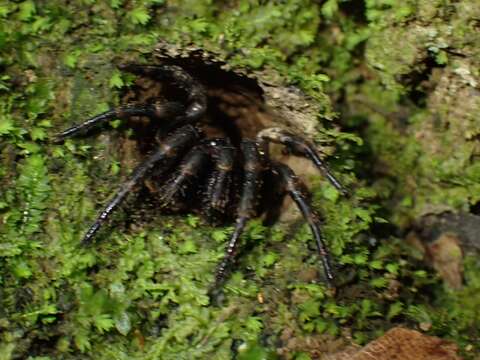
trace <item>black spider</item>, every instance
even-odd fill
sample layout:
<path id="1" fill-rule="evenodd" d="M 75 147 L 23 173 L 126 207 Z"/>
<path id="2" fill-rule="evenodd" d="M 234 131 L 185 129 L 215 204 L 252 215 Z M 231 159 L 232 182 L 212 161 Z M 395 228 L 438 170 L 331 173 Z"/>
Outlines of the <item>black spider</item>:
<path id="1" fill-rule="evenodd" d="M 235 217 L 235 227 L 227 246 L 225 256 L 217 267 L 214 288 L 221 286 L 236 255 L 240 236 L 249 220 L 268 210 L 268 205 L 259 201 L 272 194 L 272 184 L 281 184 L 281 195 L 288 193 L 298 207 L 310 226 L 321 258 L 327 283 L 331 285 L 334 278 L 329 253 L 321 232 L 319 218 L 311 208 L 308 191 L 290 167 L 272 159 L 269 153 L 270 143 L 282 144 L 289 153 L 308 158 L 333 185 L 343 193 L 344 189 L 321 159 L 314 145 L 301 137 L 289 131 L 256 123 L 239 125 L 234 121 L 235 115 L 230 104 L 240 101 L 256 103 L 237 86 L 224 93 L 219 89 L 227 87 L 231 82 L 228 75 L 221 79 L 214 74 L 204 74 L 203 79 L 192 76 L 182 67 L 175 64 L 147 65 L 128 64 L 119 68 L 167 87 L 163 100 L 155 94 L 141 103 L 117 107 L 59 133 L 56 137 L 57 141 L 84 134 L 94 128 L 116 118 L 140 117 L 149 119 L 149 125 L 143 128 L 140 140 L 150 138 L 152 146 L 147 151 L 147 158 L 136 167 L 128 180 L 124 183 L 102 211 L 84 236 L 82 243 L 89 244 L 102 225 L 138 184 L 144 181 L 161 181 L 160 200 L 164 206 L 187 202 L 191 208 L 199 210 L 211 222 L 221 222 Z M 148 84 L 147 89 L 154 85 Z"/>

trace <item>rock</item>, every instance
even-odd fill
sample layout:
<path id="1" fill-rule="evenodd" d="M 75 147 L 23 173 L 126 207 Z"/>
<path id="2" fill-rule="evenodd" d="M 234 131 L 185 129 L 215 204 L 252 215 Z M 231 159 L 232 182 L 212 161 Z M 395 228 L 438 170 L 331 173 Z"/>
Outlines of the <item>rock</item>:
<path id="1" fill-rule="evenodd" d="M 353 354 L 351 349 L 337 354 L 324 356 L 321 360 L 458 360 L 463 359 L 457 353 L 457 347 L 454 343 L 435 337 L 425 335 L 417 331 L 399 327 L 390 330 L 379 338 L 371 342 Z"/>

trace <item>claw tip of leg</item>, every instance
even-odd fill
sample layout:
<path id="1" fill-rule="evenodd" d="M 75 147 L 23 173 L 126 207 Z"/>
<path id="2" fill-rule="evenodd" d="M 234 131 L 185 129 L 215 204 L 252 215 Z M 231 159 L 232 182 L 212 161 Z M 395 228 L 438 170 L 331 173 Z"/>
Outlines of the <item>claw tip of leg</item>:
<path id="1" fill-rule="evenodd" d="M 347 197 L 351 196 L 350 195 L 350 192 L 345 187 L 341 186 L 338 190 L 342 196 Z"/>
<path id="2" fill-rule="evenodd" d="M 80 246 L 84 248 L 89 247 L 91 243 L 91 239 L 89 238 L 83 238 L 81 242 L 80 241 Z"/>
<path id="3" fill-rule="evenodd" d="M 62 144 L 64 141 L 64 137 L 60 134 L 55 134 L 50 140 L 49 138 L 50 143 L 55 144 Z"/>

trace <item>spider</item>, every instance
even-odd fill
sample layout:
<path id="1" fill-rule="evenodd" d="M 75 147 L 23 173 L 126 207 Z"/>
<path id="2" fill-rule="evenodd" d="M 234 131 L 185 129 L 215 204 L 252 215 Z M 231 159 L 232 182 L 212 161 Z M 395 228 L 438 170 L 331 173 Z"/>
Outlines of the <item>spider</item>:
<path id="1" fill-rule="evenodd" d="M 117 208 L 138 185 L 143 184 L 157 196 L 161 205 L 169 208 L 178 207 L 185 203 L 183 210 L 197 210 L 210 222 L 216 224 L 234 219 L 234 229 L 226 246 L 224 258 L 217 266 L 213 288 L 221 287 L 235 261 L 239 246 L 239 239 L 248 221 L 268 211 L 269 199 L 289 195 L 307 221 L 313 235 L 321 260 L 327 285 L 332 286 L 334 275 L 329 252 L 322 234 L 320 218 L 312 208 L 307 188 L 290 167 L 271 157 L 271 147 L 281 146 L 284 152 L 309 159 L 340 193 L 345 193 L 345 189 L 325 164 L 313 143 L 292 131 L 277 126 L 265 115 L 267 111 L 259 87 L 246 77 L 211 66 L 203 66 L 196 76 L 191 74 L 191 61 L 170 59 L 159 64 L 142 65 L 130 63 L 119 66 L 120 70 L 131 73 L 144 80 L 137 89 L 143 96 L 127 95 L 128 103 L 95 116 L 56 135 L 56 141 L 61 142 L 68 138 L 84 135 L 114 119 L 145 119 L 143 125 L 136 127 L 140 134 L 139 145 L 144 147 L 145 157 L 108 202 L 83 237 L 82 245 L 90 244 L 99 230 Z M 256 117 L 247 110 L 256 109 Z M 239 110 L 239 102 L 245 106 Z"/>

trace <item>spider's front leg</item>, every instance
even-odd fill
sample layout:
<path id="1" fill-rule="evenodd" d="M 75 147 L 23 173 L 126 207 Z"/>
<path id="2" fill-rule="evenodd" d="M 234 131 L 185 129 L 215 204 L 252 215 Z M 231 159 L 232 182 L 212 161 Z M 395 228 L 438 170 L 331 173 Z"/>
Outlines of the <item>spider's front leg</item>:
<path id="1" fill-rule="evenodd" d="M 225 279 L 229 267 L 234 260 L 238 249 L 239 239 L 243 231 L 248 220 L 256 216 L 260 192 L 263 184 L 263 178 L 265 167 L 264 154 L 260 151 L 257 143 L 252 140 L 242 140 L 241 148 L 244 158 L 244 174 L 243 183 L 240 200 L 238 206 L 234 231 L 226 248 L 224 259 L 220 263 L 217 268 L 214 287 L 215 289 L 221 286 Z"/>
<path id="2" fill-rule="evenodd" d="M 130 105 L 117 107 L 95 116 L 77 125 L 75 125 L 55 135 L 54 142 L 60 142 L 67 138 L 73 137 L 85 134 L 94 128 L 105 124 L 114 119 L 127 119 L 132 116 L 146 116 L 153 119 L 162 120 L 175 118 L 185 112 L 185 106 L 178 102 L 169 102 L 164 104 L 154 104 Z"/>
<path id="3" fill-rule="evenodd" d="M 207 98 L 206 91 L 203 85 L 179 66 L 166 64 L 158 65 L 123 64 L 119 66 L 120 69 L 130 72 L 134 74 L 152 77 L 160 80 L 170 82 L 178 88 L 184 91 L 186 96 L 186 102 L 187 106 L 183 115 L 183 120 L 190 123 L 199 119 L 205 112 L 207 108 Z"/>
<path id="4" fill-rule="evenodd" d="M 82 240 L 82 244 L 86 245 L 90 243 L 95 235 L 102 225 L 112 213 L 124 200 L 134 187 L 147 177 L 152 170 L 160 165 L 163 171 L 167 171 L 183 154 L 187 149 L 191 148 L 200 136 L 199 131 L 193 126 L 187 124 L 166 138 L 157 151 L 150 155 L 146 160 L 136 167 L 129 179 L 123 184 L 112 199 L 108 203 L 104 210 L 99 215 L 96 220 L 87 232 Z"/>
<path id="5" fill-rule="evenodd" d="M 323 162 L 314 145 L 297 135 L 295 135 L 281 128 L 268 128 L 259 132 L 258 135 L 259 140 L 265 142 L 272 142 L 282 144 L 293 154 L 303 156 L 311 160 L 314 164 L 336 189 L 340 191 L 344 196 L 348 193 L 344 186 L 339 182 L 331 172 L 327 165 Z"/>
<path id="6" fill-rule="evenodd" d="M 320 226 L 321 226 L 319 217 L 312 209 L 309 202 L 309 195 L 307 192 L 306 187 L 290 168 L 286 165 L 274 161 L 272 171 L 279 176 L 285 187 L 285 190 L 294 201 L 304 217 L 307 221 L 314 237 L 323 266 L 325 276 L 328 285 L 332 288 L 334 277 L 330 256 L 322 234 Z"/>
<path id="7" fill-rule="evenodd" d="M 160 65 L 154 66 L 131 64 L 118 66 L 120 69 L 125 70 L 138 75 L 153 76 L 160 80 L 165 80 L 182 90 L 185 94 L 185 101 L 173 101 L 162 103 L 143 104 L 122 106 L 114 108 L 95 116 L 56 135 L 54 141 L 60 142 L 67 138 L 77 136 L 86 133 L 92 129 L 106 123 L 111 120 L 116 119 L 127 119 L 132 116 L 145 116 L 157 120 L 172 120 L 179 121 L 184 124 L 188 123 L 193 124 L 205 113 L 207 106 L 207 96 L 203 85 L 193 78 L 180 67 L 172 65 Z"/>

